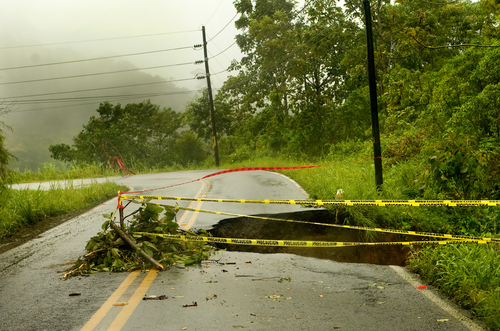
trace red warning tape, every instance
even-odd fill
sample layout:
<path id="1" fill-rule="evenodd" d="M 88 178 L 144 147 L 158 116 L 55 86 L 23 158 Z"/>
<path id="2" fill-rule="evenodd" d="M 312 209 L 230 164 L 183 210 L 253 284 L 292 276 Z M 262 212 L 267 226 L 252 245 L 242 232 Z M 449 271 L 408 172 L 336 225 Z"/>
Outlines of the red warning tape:
<path id="1" fill-rule="evenodd" d="M 301 166 L 281 167 L 251 167 L 237 168 L 220 171 L 204 176 L 200 178 L 185 182 L 171 185 L 158 188 L 139 191 L 127 192 L 122 192 L 123 194 L 128 193 L 128 194 L 149 192 L 157 190 L 165 189 L 173 187 L 187 184 L 202 180 L 211 177 L 223 174 L 235 172 L 246 171 L 255 171 L 262 170 L 260 171 L 281 170 L 291 170 L 313 168 L 327 166 L 333 164 L 322 164 L 320 165 Z M 374 158 L 369 158 L 352 161 L 353 162 L 374 160 L 382 157 L 378 157 Z"/>
<path id="2" fill-rule="evenodd" d="M 111 170 L 112 169 L 115 159 L 118 166 L 118 169 L 114 171 L 116 172 L 120 172 L 118 171 L 123 170 L 125 174 L 131 176 L 133 173 L 116 155 L 112 160 L 106 151 L 103 142 L 102 147 L 105 154 L 108 159 L 108 166 Z"/>
<path id="3" fill-rule="evenodd" d="M 246 171 L 255 171 L 262 170 L 266 171 L 273 170 L 290 170 L 299 169 L 312 168 L 326 166 L 329 164 L 323 164 L 321 165 L 302 166 L 286 167 L 253 167 L 237 168 L 225 170 L 206 175 L 200 178 L 185 182 L 158 188 L 146 190 L 130 192 L 122 192 L 123 194 L 127 193 L 131 194 L 132 193 L 142 193 L 169 188 L 199 181 L 207 178 L 223 174 L 235 172 Z"/>
<path id="4" fill-rule="evenodd" d="M 266 171 L 273 170 L 289 170 L 300 169 L 311 168 L 327 166 L 327 164 L 324 164 L 320 165 L 303 166 L 289 167 L 252 167 L 238 168 L 225 170 L 204 176 L 199 180 L 214 176 L 227 173 L 245 171 L 253 171 L 262 170 Z"/>

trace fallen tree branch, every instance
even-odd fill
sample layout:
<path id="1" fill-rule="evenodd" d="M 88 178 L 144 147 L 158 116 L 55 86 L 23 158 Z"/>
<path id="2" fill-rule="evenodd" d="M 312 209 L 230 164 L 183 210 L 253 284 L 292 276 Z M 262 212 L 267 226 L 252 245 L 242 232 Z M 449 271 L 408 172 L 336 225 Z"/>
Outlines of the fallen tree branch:
<path id="1" fill-rule="evenodd" d="M 136 245 L 126 233 L 122 231 L 122 229 L 112 221 L 109 222 L 111 226 L 125 242 L 129 244 L 135 251 L 139 250 L 140 251 L 140 255 L 146 260 L 154 267 L 160 270 L 164 270 L 164 267 Z"/>

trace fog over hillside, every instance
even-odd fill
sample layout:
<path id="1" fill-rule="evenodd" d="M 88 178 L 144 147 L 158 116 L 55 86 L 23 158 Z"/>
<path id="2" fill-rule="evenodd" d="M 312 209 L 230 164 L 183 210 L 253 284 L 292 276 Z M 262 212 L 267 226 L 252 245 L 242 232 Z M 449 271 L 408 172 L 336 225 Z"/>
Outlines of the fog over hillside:
<path id="1" fill-rule="evenodd" d="M 186 103 L 192 99 L 197 91 L 205 86 L 205 80 L 196 81 L 196 74 L 205 72 L 203 65 L 195 65 L 194 61 L 202 59 L 202 52 L 191 49 L 183 50 L 184 56 L 175 55 L 176 60 L 168 60 L 169 52 L 165 52 L 167 67 L 182 68 L 183 76 L 176 75 L 176 79 L 167 78 L 150 74 L 151 70 L 141 70 L 129 61 L 129 57 L 114 57 L 106 59 L 51 65 L 47 64 L 106 57 L 111 55 L 92 56 L 73 50 L 69 45 L 29 48 L 16 48 L 1 51 L 9 56 L 0 57 L 0 68 L 17 68 L 0 71 L 0 96 L 4 97 L 4 104 L 14 102 L 9 114 L 1 116 L 0 120 L 11 127 L 13 132 L 6 131 L 8 149 L 19 160 L 12 163 L 13 168 L 36 168 L 43 162 L 50 161 L 48 145 L 60 143 L 71 143 L 71 138 L 77 134 L 93 115 L 101 102 L 108 101 L 113 104 L 125 104 L 150 99 L 152 103 L 179 111 L 184 111 Z M 176 80 L 183 82 L 192 81 L 192 88 L 180 87 Z M 160 67 L 163 65 L 152 60 L 150 67 Z M 176 66 L 179 62 L 184 65 Z"/>

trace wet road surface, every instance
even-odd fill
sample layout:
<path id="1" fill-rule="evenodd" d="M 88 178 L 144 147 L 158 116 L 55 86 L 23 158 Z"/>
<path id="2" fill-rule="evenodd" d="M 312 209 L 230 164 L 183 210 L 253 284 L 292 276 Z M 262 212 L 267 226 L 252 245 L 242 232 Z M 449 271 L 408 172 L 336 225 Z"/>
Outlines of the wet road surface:
<path id="1" fill-rule="evenodd" d="M 98 231 L 103 221 L 102 214 L 112 212 L 116 206 L 116 198 L 94 209 L 42 234 L 37 238 L 0 255 L 0 330 L 232 330 L 236 329 L 267 330 L 476 330 L 480 328 L 448 305 L 428 299 L 436 297 L 431 290 L 416 290 L 417 281 L 401 267 L 354 263 L 345 263 L 287 253 L 267 254 L 231 251 L 221 252 L 199 266 L 184 268 L 173 267 L 163 272 L 101 273 L 62 281 L 59 270 L 64 270 L 83 253 L 86 241 Z M 287 178 L 274 173 L 257 171 L 227 174 L 164 190 L 154 191 L 154 195 L 192 197 L 258 199 L 303 199 L 308 195 Z M 146 175 L 113 179 L 131 187 L 134 191 L 170 185 L 198 178 L 214 171 L 191 171 L 173 173 Z M 303 210 L 300 206 L 276 205 L 223 204 L 203 202 L 177 202 L 182 206 L 243 214 L 276 214 Z M 183 227 L 209 229 L 226 217 L 218 215 L 179 212 L 178 218 Z M 145 295 L 168 296 L 165 300 L 141 300 Z M 126 306 L 114 306 L 118 302 L 127 302 Z"/>

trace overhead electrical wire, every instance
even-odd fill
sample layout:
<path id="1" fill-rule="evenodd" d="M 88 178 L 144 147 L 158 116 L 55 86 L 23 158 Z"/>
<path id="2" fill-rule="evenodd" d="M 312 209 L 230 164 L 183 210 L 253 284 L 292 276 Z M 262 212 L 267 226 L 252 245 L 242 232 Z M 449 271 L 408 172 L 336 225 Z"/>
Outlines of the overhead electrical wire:
<path id="1" fill-rule="evenodd" d="M 0 50 L 7 49 L 23 48 L 48 46 L 61 45 L 69 44 L 84 43 L 92 42 L 105 41 L 125 39 L 140 38 L 145 37 L 175 34 L 194 32 L 198 32 L 201 30 L 187 30 L 185 31 L 180 31 L 170 32 L 151 34 L 140 35 L 109 38 L 96 39 L 90 40 L 73 41 L 65 42 L 50 43 L 42 44 L 27 45 L 13 46 L 0 47 Z"/>
<path id="2" fill-rule="evenodd" d="M 229 24 L 237 17 L 238 13 L 236 13 L 230 21 L 215 35 L 209 40 L 208 39 L 207 43 L 211 41 L 217 37 L 224 29 L 226 29 Z"/>
<path id="3" fill-rule="evenodd" d="M 232 44 L 225 49 L 219 53 L 209 58 L 210 59 L 212 59 L 222 54 L 237 43 L 236 42 L 235 40 Z"/>
<path id="4" fill-rule="evenodd" d="M 67 102 L 84 101 L 98 99 L 107 101 L 115 99 L 125 99 L 123 100 L 141 98 L 159 97 L 172 95 L 193 94 L 201 90 L 189 90 L 187 91 L 168 92 L 150 93 L 136 94 L 114 95 L 110 95 L 98 96 L 75 98 L 53 99 L 45 99 L 22 101 L 14 103 L 17 105 L 33 105 L 43 103 L 58 103 Z M 12 111 L 15 112 L 20 112 L 38 110 L 48 110 L 58 108 L 78 107 L 85 105 L 91 105 L 95 104 L 95 101 L 90 103 L 79 103 L 75 104 L 33 109 L 26 110 Z"/>
<path id="5" fill-rule="evenodd" d="M 195 64 L 194 62 L 187 62 L 183 63 L 167 65 L 147 67 L 121 70 L 106 72 L 95 73 L 85 74 L 66 76 L 47 78 L 28 80 L 23 81 L 19 81 L 0 83 L 0 85 L 6 85 L 24 83 L 28 83 L 46 81 L 63 79 L 67 79 L 85 77 L 101 75 L 129 72 L 144 70 L 163 68 Z"/>
<path id="6" fill-rule="evenodd" d="M 314 37 L 302 45 L 301 45 L 293 51 L 289 53 L 285 56 L 264 68 L 263 67 L 262 71 L 267 71 L 275 68 L 291 57 L 296 53 L 302 48 L 309 44 L 314 40 L 319 37 L 327 31 L 331 29 L 333 27 L 329 27 L 319 33 Z M 258 73 L 254 73 L 249 76 L 248 77 L 237 84 L 232 85 L 232 87 L 237 87 L 245 84 L 252 80 L 255 75 Z M 311 44 L 310 46 L 313 46 L 319 43 L 325 37 L 321 37 L 322 39 L 320 39 Z"/>
<path id="7" fill-rule="evenodd" d="M 5 97 L 2 99 L 6 100 L 18 98 L 28 98 L 38 96 L 53 95 L 73 93 L 79 93 L 83 92 L 96 91 L 112 89 L 121 88 L 133 87 L 158 84 L 163 84 L 182 81 L 195 80 L 196 77 L 193 78 L 189 78 L 173 80 L 157 82 L 154 82 L 135 84 L 118 86 L 87 89 L 67 91 L 60 92 L 56 92 L 37 94 L 17 96 Z"/>
<path id="8" fill-rule="evenodd" d="M 319 37 L 327 31 L 333 27 L 329 27 L 324 30 L 293 51 L 286 56 L 276 61 L 265 68 L 263 70 L 267 71 L 275 68 L 288 59 L 297 52 L 303 47 L 309 44 L 314 40 Z M 231 85 L 234 87 L 240 86 L 247 83 L 254 77 L 256 73 L 249 76 L 245 79 L 237 84 Z M 275 34 L 274 37 L 280 34 L 285 29 L 292 26 L 293 23 L 290 21 Z M 302 8 L 300 11 L 296 12 L 297 15 L 301 14 L 314 0 L 309 0 Z M 322 37 L 309 46 L 312 46 L 317 44 L 326 37 Z M 235 44 L 234 43 L 227 48 L 222 52 L 214 56 L 215 57 L 226 51 L 230 47 Z M 267 13 L 271 8 L 270 6 L 266 12 Z M 283 5 L 282 9 L 285 7 Z"/>
<path id="9" fill-rule="evenodd" d="M 221 1 L 217 7 L 208 20 L 205 24 L 206 25 L 208 24 L 218 10 L 224 1 L 225 0 L 221 0 Z"/>
<path id="10" fill-rule="evenodd" d="M 10 70 L 46 66 L 91 61 L 139 55 L 156 53 L 177 50 L 193 48 L 192 46 L 176 48 L 120 55 L 87 59 L 60 62 L 34 65 L 5 68 L 0 68 L 0 70 Z M 106 87 L 59 92 L 37 94 L 8 97 L 5 99 L 24 98 L 32 98 L 38 96 L 58 95 L 62 94 L 106 90 L 111 89 L 132 87 L 183 81 L 197 79 L 195 78 L 182 79 L 166 81 L 127 85 L 110 87 Z M 114 96 L 100 96 L 73 98 L 69 98 L 30 100 L 17 101 L 17 103 L 26 105 L 30 102 L 44 103 L 63 102 L 82 100 L 109 98 L 122 98 L 122 95 Z M 168 95 L 164 93 L 157 93 L 155 94 L 145 94 L 127 95 L 127 97 L 150 97 Z M 111 38 L 81 41 L 86 42 L 106 40 L 132 38 L 148 36 L 154 36 L 152 35 L 135 36 L 116 38 Z M 237 16 L 236 14 L 210 41 L 217 37 Z M 221 52 L 212 57 L 212 59 L 224 53 L 236 43 L 236 41 Z M 96 74 L 74 75 L 79 77 L 90 76 L 100 74 L 109 74 L 107 73 L 94 73 Z M 66 77 L 59 77 L 43 79 L 44 80 L 72 78 L 70 75 Z M 214 76 L 227 71 L 227 69 L 213 74 Z M 184 91 L 177 94 L 194 93 L 191 91 Z M 120 71 L 123 72 L 142 69 L 131 69 Z M 26 45 L 18 47 L 29 47 L 38 45 Z M 65 107 L 74 107 L 79 105 L 66 105 Z M 61 44 L 65 43 L 53 43 L 50 45 Z M 0 49 L 12 48 L 16 47 L 5 47 Z M 199 31 L 197 30 L 192 30 L 186 32 Z M 266 12 L 270 10 L 272 6 L 270 6 Z M 69 43 L 79 43 L 77 42 L 66 42 Z M 11 82 L 12 84 L 21 82 Z M 30 80 L 33 81 L 42 81 L 40 80 Z M 7 82 L 0 85 L 8 84 Z M 161 34 L 154 34 L 155 35 L 163 35 Z M 53 107 L 46 109 L 53 109 Z"/>
<path id="11" fill-rule="evenodd" d="M 219 72 L 211 74 L 211 76 L 215 76 L 220 74 L 224 72 L 227 72 L 229 70 L 225 69 L 227 70 L 223 70 Z"/>
<path id="12" fill-rule="evenodd" d="M 68 105 L 49 107 L 44 108 L 28 109 L 13 111 L 10 113 L 17 113 L 35 111 L 42 111 L 47 110 L 62 109 L 62 108 L 66 109 L 76 107 L 95 105 L 96 103 L 97 102 L 93 102 L 89 103 L 81 103 L 72 105 Z M 133 97 L 128 97 L 120 98 L 119 101 L 123 101 L 136 99 L 137 97 L 131 96 Z M 199 92 L 202 90 L 197 90 L 193 92 L 188 93 L 191 94 L 196 94 L 194 93 Z M 149 97 L 160 97 L 164 95 L 153 95 Z M 165 94 L 165 97 L 166 96 L 171 95 L 175 95 L 173 94 Z M 178 93 L 181 94 L 187 94 L 185 93 Z M 102 101 L 98 102 L 102 104 Z M 105 101 L 109 101 L 111 100 L 107 100 Z"/>
<path id="13" fill-rule="evenodd" d="M 236 18 L 239 13 L 237 12 L 229 22 L 215 35 L 210 39 L 207 43 L 211 41 L 216 38 L 218 34 L 219 34 Z M 222 54 L 230 48 L 235 44 L 236 44 L 236 39 L 231 45 L 224 50 L 214 56 L 208 59 L 214 58 Z M 264 15 L 267 14 L 272 7 L 272 5 L 270 5 L 265 12 Z M 310 0 L 308 4 L 314 0 Z M 285 5 L 282 5 L 284 6 L 280 9 L 283 9 Z M 246 32 L 245 30 L 244 32 Z"/>
<path id="14" fill-rule="evenodd" d="M 215 60 L 219 65 L 220 67 L 224 68 L 224 67 L 216 58 Z M 223 83 L 220 79 L 220 78 L 217 77 L 221 83 Z M 209 55 L 213 55 L 209 52 L 211 51 L 208 51 Z"/>
<path id="15" fill-rule="evenodd" d="M 5 68 L 0 68 L 0 70 L 9 70 L 29 68 L 47 66 L 74 63 L 93 61 L 107 59 L 118 58 L 123 57 L 140 55 L 158 53 L 179 50 L 193 48 L 193 46 L 187 46 L 183 47 L 174 48 L 159 50 L 134 53 L 102 57 L 86 59 L 75 60 L 41 64 L 22 66 L 13 67 Z"/>

